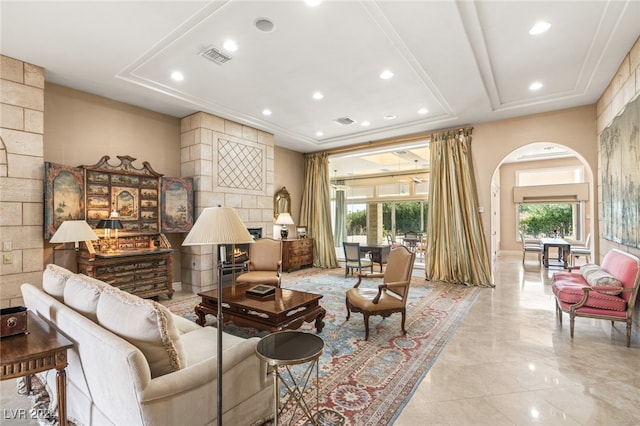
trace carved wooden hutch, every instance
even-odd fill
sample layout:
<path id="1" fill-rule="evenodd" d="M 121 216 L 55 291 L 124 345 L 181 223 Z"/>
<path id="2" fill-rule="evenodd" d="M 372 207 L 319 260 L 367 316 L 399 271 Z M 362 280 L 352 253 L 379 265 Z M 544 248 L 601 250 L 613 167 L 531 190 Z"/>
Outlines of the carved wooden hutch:
<path id="1" fill-rule="evenodd" d="M 174 292 L 172 285 L 172 248 L 164 232 L 187 232 L 193 224 L 193 184 L 191 179 L 167 178 L 153 170 L 146 161 L 140 169 L 131 164 L 136 159 L 128 156 L 117 156 L 121 164 L 111 165 L 108 161 L 110 157 L 104 156 L 97 164 L 75 168 L 46 162 L 45 217 L 45 239 L 66 219 L 85 219 L 101 239 L 94 241 L 85 241 L 77 256 L 78 271 L 138 296 L 148 298 L 164 294 L 171 298 Z M 119 220 L 122 226 L 120 231 L 97 229 L 99 222 L 110 218 Z"/>

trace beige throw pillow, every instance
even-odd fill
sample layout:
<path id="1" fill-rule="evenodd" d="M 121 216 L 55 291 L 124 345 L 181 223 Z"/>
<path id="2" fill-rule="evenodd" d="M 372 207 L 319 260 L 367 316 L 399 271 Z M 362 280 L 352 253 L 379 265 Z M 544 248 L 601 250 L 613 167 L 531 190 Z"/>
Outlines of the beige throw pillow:
<path id="1" fill-rule="evenodd" d="M 97 323 L 97 306 L 102 290 L 110 286 L 102 281 L 80 274 L 75 274 L 68 279 L 63 292 L 64 300 L 64 304 Z"/>
<path id="2" fill-rule="evenodd" d="M 112 287 L 103 291 L 98 302 L 97 313 L 98 324 L 126 340 L 138 348 L 144 355 L 149 365 L 152 378 L 160 376 L 181 369 L 185 362 L 185 355 L 179 337 L 179 333 L 173 321 L 172 315 L 167 308 L 151 300 L 146 300 Z"/>
<path id="3" fill-rule="evenodd" d="M 580 267 L 580 271 L 583 276 L 589 285 L 593 287 L 596 286 L 622 286 L 622 283 L 616 278 L 602 269 L 599 265 L 591 264 L 585 264 Z"/>
<path id="4" fill-rule="evenodd" d="M 43 290 L 48 294 L 62 302 L 63 302 L 64 287 L 68 278 L 74 275 L 74 273 L 62 267 L 52 264 L 48 264 L 43 273 Z"/>

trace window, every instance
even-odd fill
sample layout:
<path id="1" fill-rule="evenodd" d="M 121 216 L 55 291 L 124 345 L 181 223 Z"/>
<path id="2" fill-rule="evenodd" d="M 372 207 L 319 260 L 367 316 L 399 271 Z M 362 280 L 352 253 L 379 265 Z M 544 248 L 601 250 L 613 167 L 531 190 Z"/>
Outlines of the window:
<path id="1" fill-rule="evenodd" d="M 552 237 L 556 236 L 563 237 L 568 237 L 572 239 L 580 239 L 582 235 L 583 224 L 582 203 L 579 202 L 575 203 L 522 203 L 518 204 L 517 219 L 517 225 L 519 230 L 523 231 L 525 238 L 533 238 Z"/>

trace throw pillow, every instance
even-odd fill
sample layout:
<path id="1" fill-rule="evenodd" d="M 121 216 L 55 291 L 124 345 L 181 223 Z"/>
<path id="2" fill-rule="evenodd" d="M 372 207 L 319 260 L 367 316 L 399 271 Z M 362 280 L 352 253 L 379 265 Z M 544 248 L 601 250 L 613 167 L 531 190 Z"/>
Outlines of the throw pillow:
<path id="1" fill-rule="evenodd" d="M 63 302 L 63 298 L 64 288 L 68 278 L 74 275 L 74 273 L 64 268 L 54 264 L 48 264 L 43 273 L 43 290 L 47 293 L 61 302 Z"/>
<path id="2" fill-rule="evenodd" d="M 580 267 L 580 271 L 583 276 L 587 282 L 591 286 L 617 286 L 622 287 L 622 283 L 616 278 L 602 269 L 599 265 L 591 264 L 586 264 Z"/>
<path id="3" fill-rule="evenodd" d="M 75 274 L 68 279 L 63 292 L 64 299 L 63 303 L 93 321 L 97 323 L 97 307 L 100 296 L 104 288 L 109 287 L 109 285 L 96 279 L 80 274 Z"/>
<path id="4" fill-rule="evenodd" d="M 97 313 L 98 324 L 126 340 L 138 348 L 144 355 L 149 365 L 152 378 L 157 377 L 181 369 L 185 362 L 186 357 L 179 336 L 179 332 L 173 321 L 172 315 L 167 308 L 153 301 L 140 298 L 113 287 L 103 290 L 98 302 Z"/>

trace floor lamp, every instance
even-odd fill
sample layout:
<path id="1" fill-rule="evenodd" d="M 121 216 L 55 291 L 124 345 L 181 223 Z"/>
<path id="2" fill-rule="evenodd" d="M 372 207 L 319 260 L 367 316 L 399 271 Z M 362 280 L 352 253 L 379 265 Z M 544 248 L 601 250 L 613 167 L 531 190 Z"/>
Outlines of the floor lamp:
<path id="1" fill-rule="evenodd" d="M 253 239 L 237 213 L 233 208 L 215 207 L 210 207 L 204 209 L 183 242 L 182 246 L 232 244 L 232 252 L 235 252 L 235 244 L 253 243 Z M 217 303 L 217 365 L 218 371 L 217 386 L 217 424 L 222 425 L 222 337 L 223 327 L 222 304 L 222 271 L 219 267 L 217 288 L 218 292 Z"/>

